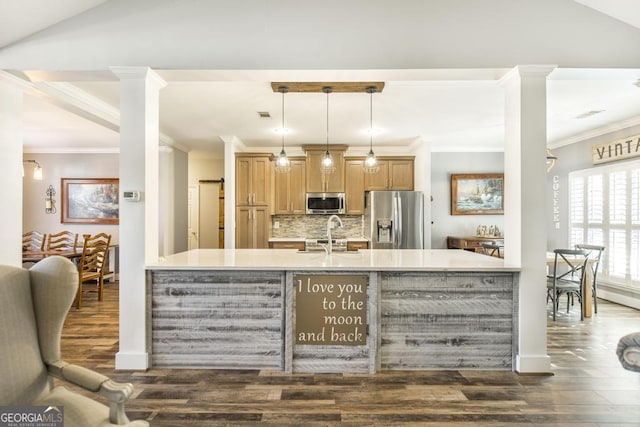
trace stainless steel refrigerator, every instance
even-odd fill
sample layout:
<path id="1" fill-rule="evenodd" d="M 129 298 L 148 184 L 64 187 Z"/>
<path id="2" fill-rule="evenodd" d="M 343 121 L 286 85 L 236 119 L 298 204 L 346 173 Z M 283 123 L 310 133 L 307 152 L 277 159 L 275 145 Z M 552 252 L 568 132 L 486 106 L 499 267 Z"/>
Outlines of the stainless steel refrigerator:
<path id="1" fill-rule="evenodd" d="M 370 249 L 424 249 L 424 194 L 419 191 L 372 191 L 366 194 L 365 202 L 364 231 L 365 237 L 370 239 Z"/>

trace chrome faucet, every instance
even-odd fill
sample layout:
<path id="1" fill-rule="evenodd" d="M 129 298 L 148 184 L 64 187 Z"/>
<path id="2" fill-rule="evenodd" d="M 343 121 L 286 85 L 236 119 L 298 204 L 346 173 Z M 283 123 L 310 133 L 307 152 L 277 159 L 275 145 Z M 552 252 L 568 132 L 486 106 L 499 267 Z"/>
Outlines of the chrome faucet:
<path id="1" fill-rule="evenodd" d="M 332 253 L 332 236 L 331 234 L 332 222 L 334 219 L 337 220 L 339 228 L 343 229 L 343 224 L 341 220 L 336 214 L 330 216 L 327 222 L 327 238 L 328 242 L 327 245 L 326 250 L 329 255 Z"/>

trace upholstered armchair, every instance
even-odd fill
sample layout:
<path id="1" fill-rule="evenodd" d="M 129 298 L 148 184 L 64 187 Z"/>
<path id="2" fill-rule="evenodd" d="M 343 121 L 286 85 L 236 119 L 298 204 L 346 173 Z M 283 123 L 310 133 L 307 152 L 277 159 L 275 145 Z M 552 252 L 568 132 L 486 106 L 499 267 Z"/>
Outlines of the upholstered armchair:
<path id="1" fill-rule="evenodd" d="M 628 370 L 640 372 L 640 332 L 635 332 L 622 337 L 619 341 L 617 349 L 617 355 L 623 367 Z"/>
<path id="2" fill-rule="evenodd" d="M 0 353 L 0 406 L 36 405 L 41 406 L 63 406 L 64 425 L 81 427 L 123 425 L 134 427 L 149 426 L 145 421 L 128 421 L 123 405 L 133 393 L 133 385 L 117 383 L 103 375 L 77 365 L 66 363 L 60 359 L 60 341 L 63 323 L 75 297 L 78 286 L 78 274 L 76 266 L 70 261 L 61 257 L 49 257 L 35 264 L 30 270 L 7 266 L 0 266 Z M 60 379 L 102 396 L 110 402 L 110 407 L 61 386 L 54 387 L 53 378 Z"/>

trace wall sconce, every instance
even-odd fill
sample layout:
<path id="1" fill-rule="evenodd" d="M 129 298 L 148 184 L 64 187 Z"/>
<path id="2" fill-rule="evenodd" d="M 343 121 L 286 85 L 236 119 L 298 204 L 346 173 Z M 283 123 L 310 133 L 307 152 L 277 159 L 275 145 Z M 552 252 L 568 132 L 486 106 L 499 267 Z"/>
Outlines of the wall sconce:
<path id="1" fill-rule="evenodd" d="M 547 148 L 546 151 L 546 156 L 547 174 L 554 167 L 556 163 L 558 158 L 555 156 L 549 148 Z"/>
<path id="2" fill-rule="evenodd" d="M 23 160 L 23 168 L 22 173 L 23 171 L 23 178 L 24 176 L 24 163 L 33 163 L 35 164 L 33 172 L 33 179 L 36 180 L 42 180 L 43 178 L 43 173 L 42 168 L 37 161 L 33 160 Z"/>
<path id="3" fill-rule="evenodd" d="M 49 185 L 49 186 L 46 191 L 45 206 L 45 212 L 48 214 L 55 214 L 56 212 L 55 201 L 53 197 L 56 193 L 52 185 Z"/>

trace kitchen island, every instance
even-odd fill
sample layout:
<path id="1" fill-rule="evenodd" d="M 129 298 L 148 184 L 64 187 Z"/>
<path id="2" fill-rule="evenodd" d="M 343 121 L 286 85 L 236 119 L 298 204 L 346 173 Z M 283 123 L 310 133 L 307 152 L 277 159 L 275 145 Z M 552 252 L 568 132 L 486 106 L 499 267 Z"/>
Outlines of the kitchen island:
<path id="1" fill-rule="evenodd" d="M 503 260 L 461 250 L 360 250 L 356 252 L 304 253 L 289 249 L 202 249 L 171 255 L 147 266 L 148 299 L 151 306 L 151 364 L 156 367 L 181 367 L 283 370 L 289 372 L 370 372 L 398 369 L 492 369 L 512 370 L 516 353 L 518 269 L 504 267 Z"/>

